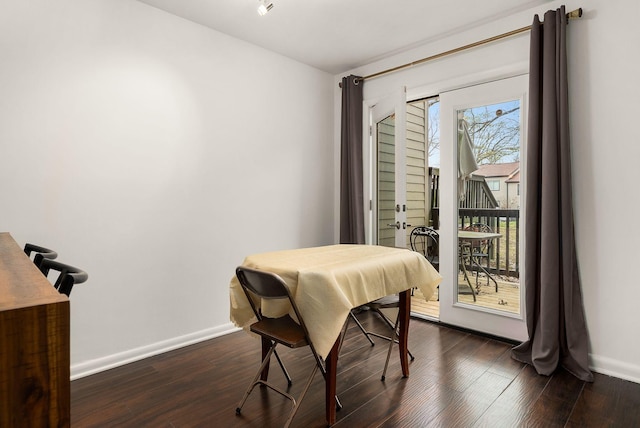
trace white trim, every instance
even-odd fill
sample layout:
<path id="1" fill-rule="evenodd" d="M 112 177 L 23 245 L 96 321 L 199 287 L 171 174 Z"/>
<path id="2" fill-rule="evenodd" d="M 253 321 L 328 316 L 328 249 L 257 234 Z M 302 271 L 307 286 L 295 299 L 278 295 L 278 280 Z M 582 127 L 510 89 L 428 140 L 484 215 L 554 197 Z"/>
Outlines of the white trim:
<path id="1" fill-rule="evenodd" d="M 137 361 L 207 340 L 234 332 L 240 330 L 231 323 L 226 324 L 177 337 L 167 340 L 136 348 L 130 350 L 77 364 L 71 366 L 71 381 L 94 374 Z"/>
<path id="2" fill-rule="evenodd" d="M 428 97 L 439 96 L 440 94 L 492 82 L 522 75 L 528 74 L 529 66 L 528 60 L 480 72 L 458 76 L 449 79 L 428 84 L 420 84 L 414 87 L 407 87 L 407 101 L 409 102 Z"/>
<path id="3" fill-rule="evenodd" d="M 370 196 L 364 200 L 365 206 L 365 230 L 365 243 L 370 244 L 378 244 L 377 167 L 378 162 L 377 151 L 377 138 L 376 125 L 386 117 L 395 114 L 394 127 L 396 167 L 399 159 L 406 159 L 406 87 L 402 86 L 391 93 L 381 98 L 363 100 L 363 180 L 364 186 L 363 193 Z M 397 178 L 406 176 L 405 170 L 396 168 L 395 192 L 396 204 L 406 204 L 406 187 L 405 180 Z M 395 230 L 395 247 L 406 248 L 406 229 Z M 406 224 L 406 212 L 397 212 L 394 220 Z M 401 162 L 399 167 L 406 168 Z"/>
<path id="4" fill-rule="evenodd" d="M 235 332 L 241 330 L 230 323 L 182 336 L 109 356 L 71 366 L 71 381 L 114 368 L 160 354 Z M 601 356 L 590 354 L 591 368 L 594 372 L 615 377 L 640 384 L 640 366 Z M 417 316 L 417 318 L 422 318 L 433 321 L 438 321 L 432 318 Z"/>
<path id="5" fill-rule="evenodd" d="M 633 364 L 597 355 L 589 354 L 591 362 L 590 366 L 593 371 L 602 374 L 626 380 L 637 383 L 640 383 L 640 365 Z"/>

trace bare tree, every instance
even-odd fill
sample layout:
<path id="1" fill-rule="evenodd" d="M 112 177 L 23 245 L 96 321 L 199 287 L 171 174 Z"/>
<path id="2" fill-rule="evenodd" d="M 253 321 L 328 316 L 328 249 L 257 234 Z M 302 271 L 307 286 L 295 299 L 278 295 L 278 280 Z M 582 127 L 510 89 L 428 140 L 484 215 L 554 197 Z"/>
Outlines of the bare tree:
<path id="1" fill-rule="evenodd" d="M 474 145 L 477 164 L 490 164 L 519 161 L 520 143 L 520 133 L 519 104 L 514 103 L 507 110 L 497 109 L 495 105 L 464 110 L 464 117 L 467 122 Z"/>
<path id="2" fill-rule="evenodd" d="M 519 115 L 520 109 L 519 102 L 515 101 L 510 103 L 504 103 L 499 105 L 485 106 L 465 110 L 463 115 L 468 125 L 470 135 L 474 143 L 474 152 L 478 164 L 489 164 L 519 161 L 520 145 L 520 120 Z M 440 132 L 439 127 L 440 119 L 439 98 L 432 98 L 426 102 L 428 118 L 427 138 L 428 146 L 428 157 L 440 150 Z"/>
<path id="3" fill-rule="evenodd" d="M 439 98 L 432 98 L 426 102 L 428 117 L 428 133 L 427 137 L 428 149 L 428 156 L 431 156 L 439 150 L 440 141 L 439 122 Z"/>

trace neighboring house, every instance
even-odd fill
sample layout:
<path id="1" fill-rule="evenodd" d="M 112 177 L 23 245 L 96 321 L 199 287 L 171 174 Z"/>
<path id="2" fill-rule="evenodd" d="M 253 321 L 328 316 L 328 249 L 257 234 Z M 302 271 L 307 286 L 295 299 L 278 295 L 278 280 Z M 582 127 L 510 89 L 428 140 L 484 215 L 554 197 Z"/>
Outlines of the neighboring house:
<path id="1" fill-rule="evenodd" d="M 486 164 L 480 165 L 478 170 L 473 173 L 474 176 L 480 176 L 484 177 L 487 184 L 499 204 L 500 208 L 507 209 L 519 209 L 520 205 L 520 175 L 519 162 L 510 162 L 512 163 L 490 164 Z"/>

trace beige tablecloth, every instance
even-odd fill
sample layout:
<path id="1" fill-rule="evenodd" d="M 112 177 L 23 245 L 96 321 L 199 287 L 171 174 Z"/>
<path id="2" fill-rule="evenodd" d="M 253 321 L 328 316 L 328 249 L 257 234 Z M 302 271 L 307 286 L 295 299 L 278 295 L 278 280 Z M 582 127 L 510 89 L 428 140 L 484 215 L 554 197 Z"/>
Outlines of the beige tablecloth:
<path id="1" fill-rule="evenodd" d="M 275 273 L 282 277 L 290 289 L 308 328 L 311 339 L 319 355 L 325 359 L 339 335 L 350 310 L 379 298 L 417 287 L 428 300 L 441 280 L 441 276 L 423 256 L 409 250 L 369 245 L 333 245 L 329 246 L 263 253 L 246 257 L 242 265 Z M 230 316 L 235 325 L 245 328 L 255 321 L 255 317 L 235 275 L 230 282 Z M 264 315 L 274 317 L 286 314 L 291 309 L 284 305 L 274 306 L 262 306 Z"/>

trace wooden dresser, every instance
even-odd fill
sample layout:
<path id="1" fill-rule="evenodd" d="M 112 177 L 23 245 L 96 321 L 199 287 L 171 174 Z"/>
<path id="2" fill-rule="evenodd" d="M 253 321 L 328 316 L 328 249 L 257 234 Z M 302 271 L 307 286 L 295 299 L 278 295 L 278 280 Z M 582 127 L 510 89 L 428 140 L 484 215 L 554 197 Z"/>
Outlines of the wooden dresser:
<path id="1" fill-rule="evenodd" d="M 70 427 L 70 326 L 69 299 L 64 295 L 58 293 L 27 256 L 9 233 L 0 233 L 0 427 Z"/>

